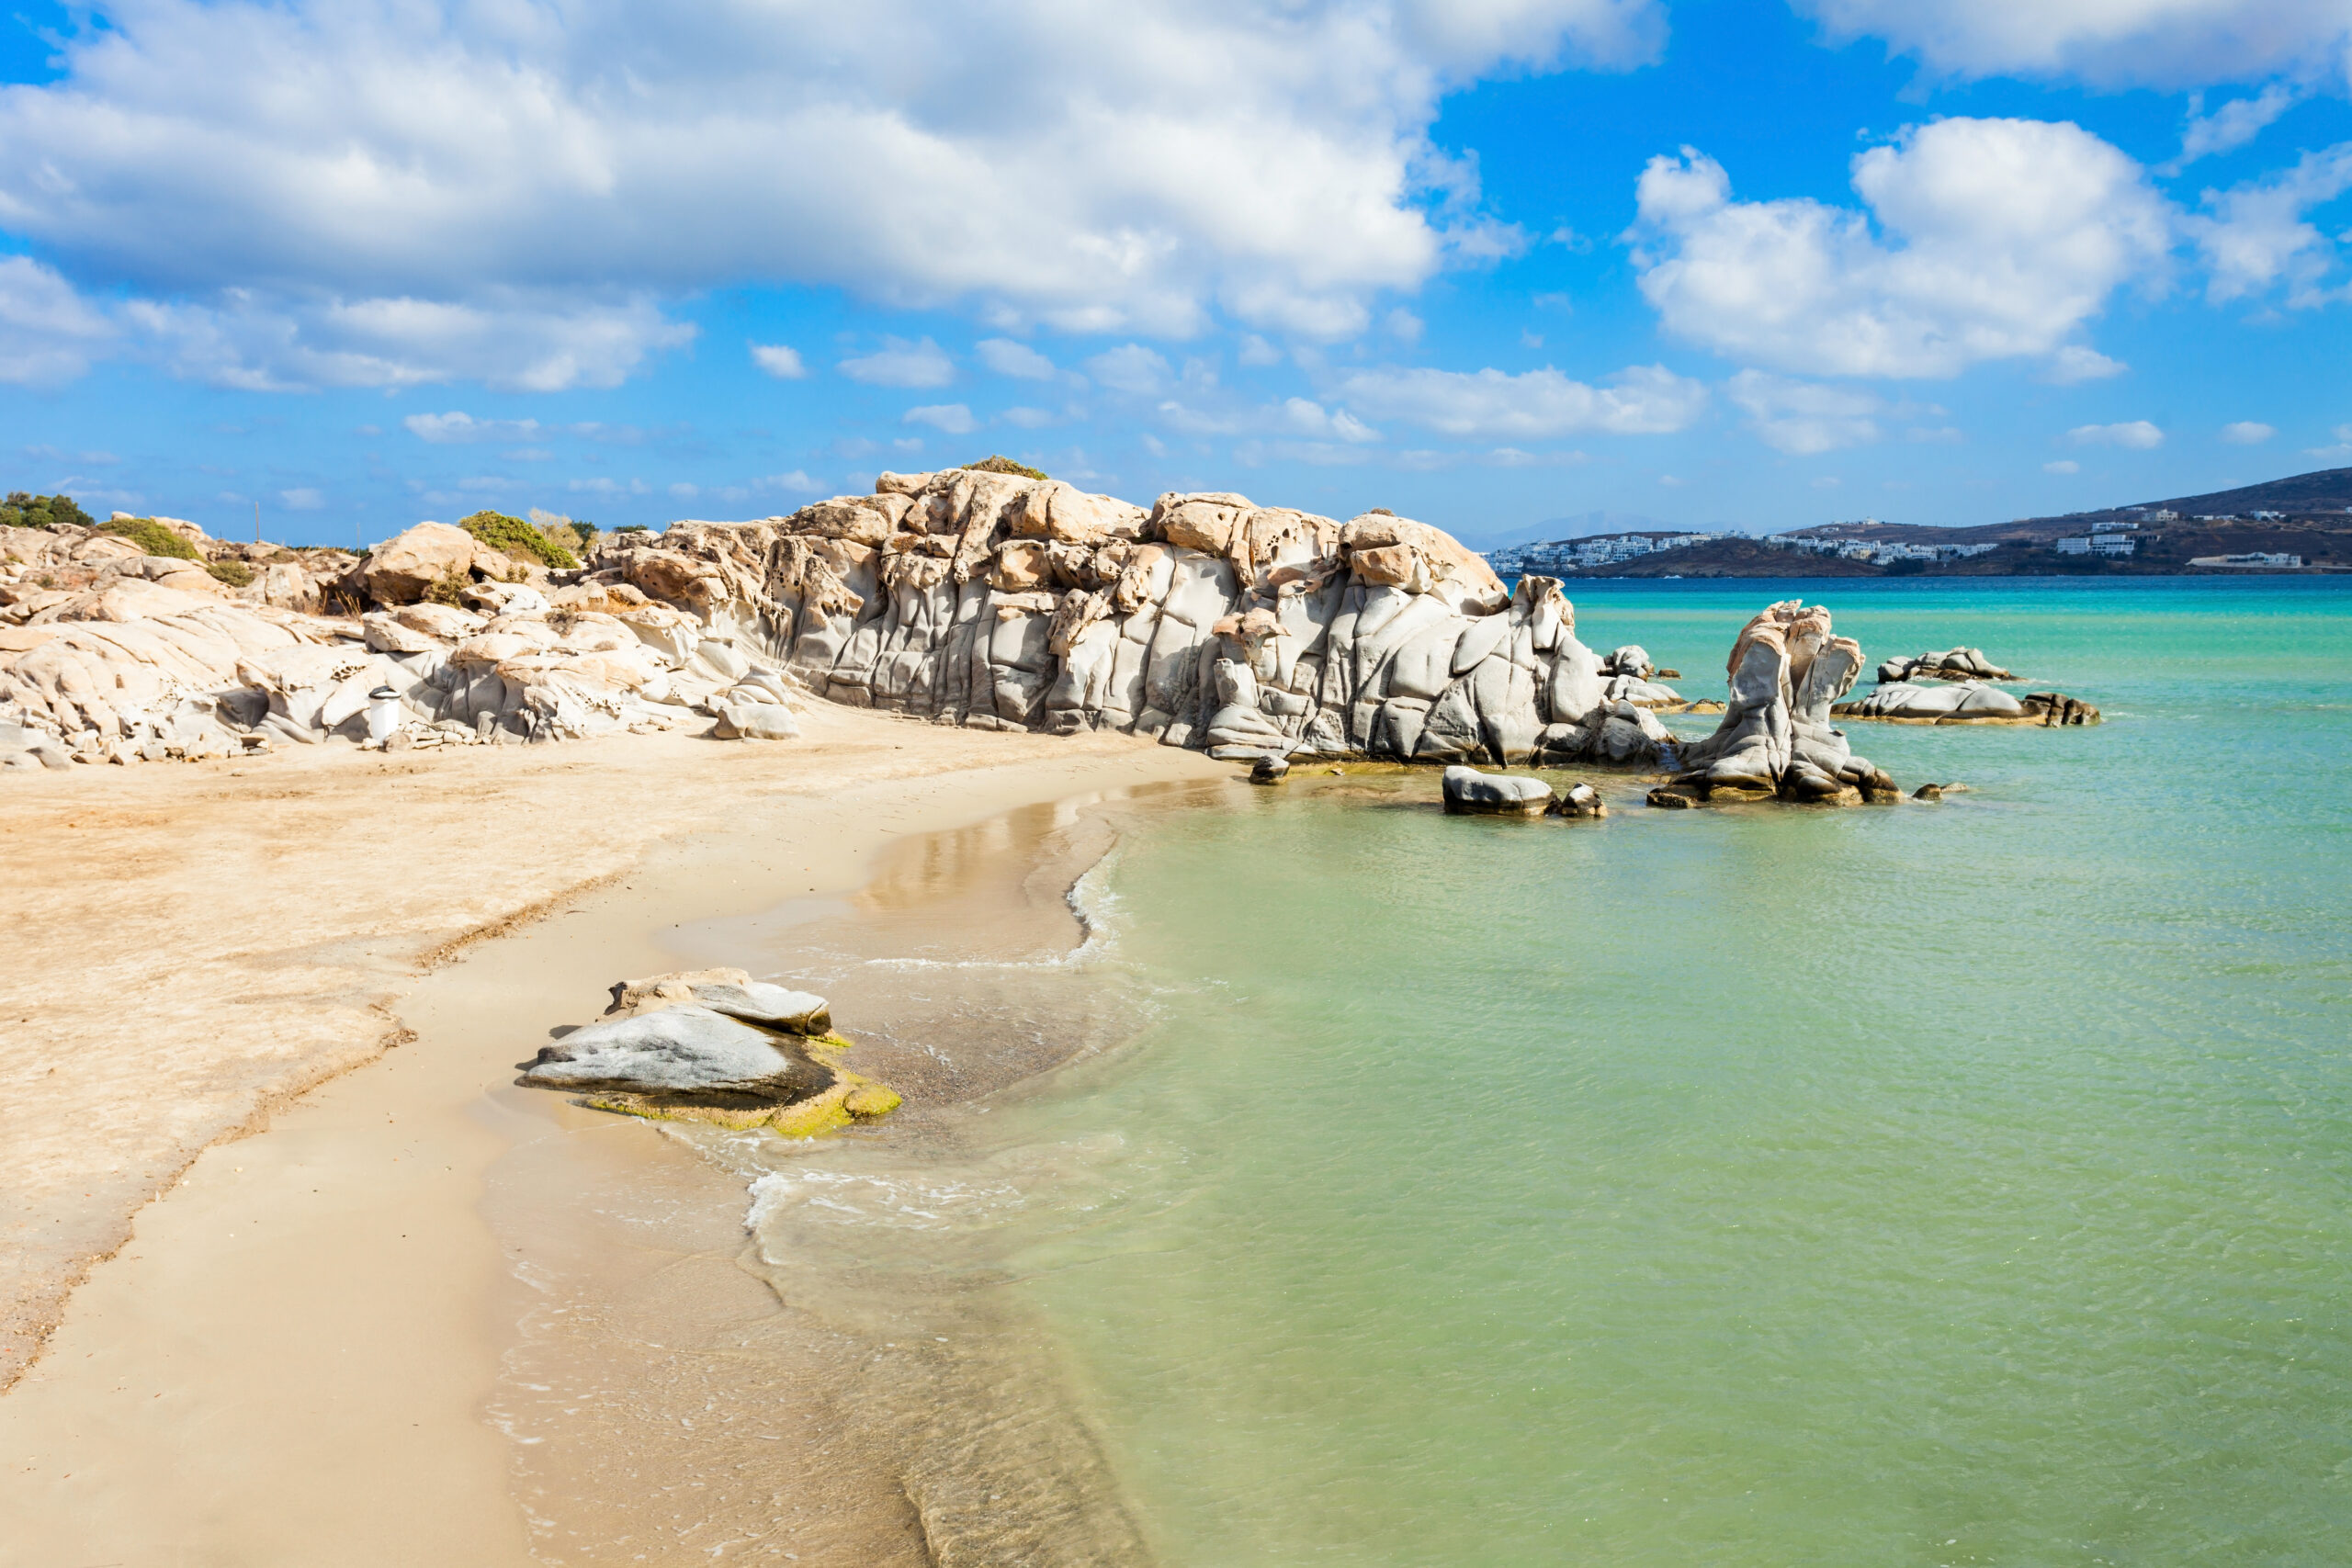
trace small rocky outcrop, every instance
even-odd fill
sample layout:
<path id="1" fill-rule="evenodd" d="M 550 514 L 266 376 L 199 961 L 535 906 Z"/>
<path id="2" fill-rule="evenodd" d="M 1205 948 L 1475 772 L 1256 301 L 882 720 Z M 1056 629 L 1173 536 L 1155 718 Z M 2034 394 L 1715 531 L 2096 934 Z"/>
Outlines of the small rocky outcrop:
<path id="1" fill-rule="evenodd" d="M 1487 774 L 1464 765 L 1448 766 L 1442 778 L 1442 790 L 1444 810 L 1451 814 L 1542 816 L 1554 798 L 1550 785 L 1540 779 L 1518 775 Z"/>
<path id="2" fill-rule="evenodd" d="M 1579 783 L 1571 786 L 1545 807 L 1545 815 L 1574 818 L 1597 819 L 1608 816 L 1608 807 L 1596 788 L 1589 783 Z"/>
<path id="3" fill-rule="evenodd" d="M 1724 717 L 1715 733 L 1682 750 L 1681 771 L 1671 785 L 1652 793 L 1652 804 L 1671 807 L 1706 801 L 1779 799 L 1840 805 L 1896 796 L 1893 779 L 1850 750 L 1844 734 L 1830 724 L 1831 705 L 1852 688 L 1862 664 L 1860 649 L 1853 639 L 1833 635 L 1828 609 L 1793 600 L 1771 604 L 1749 622 L 1736 640 L 1727 663 L 1731 693 Z"/>
<path id="4" fill-rule="evenodd" d="M 2007 682 L 2020 679 L 2010 671 L 1993 664 L 1979 649 L 1958 648 L 1927 652 L 1917 656 L 1894 658 L 1880 664 L 1876 680 L 1883 684 L 1923 679 L 1955 681 L 1988 681 Z"/>
<path id="5" fill-rule="evenodd" d="M 1968 681 L 1951 684 L 1925 685 L 1905 681 L 1880 685 L 1858 701 L 1838 705 L 1833 710 L 1836 716 L 1894 723 L 1951 725 L 1970 724 L 2055 726 L 2099 724 L 2100 711 L 2094 705 L 2058 693 L 2028 694 L 2020 697 L 1979 682 Z"/>
<path id="6" fill-rule="evenodd" d="M 833 1032 L 826 1002 L 811 994 L 753 980 L 742 969 L 717 968 L 616 983 L 605 1019 L 571 1031 L 519 1066 L 524 1085 L 578 1092 L 594 1108 L 661 1119 L 705 1121 L 741 1129 L 767 1125 L 786 1135 L 808 1136 L 886 1114 L 900 1102 L 895 1091 L 849 1072 L 838 1059 L 853 1043 Z"/>

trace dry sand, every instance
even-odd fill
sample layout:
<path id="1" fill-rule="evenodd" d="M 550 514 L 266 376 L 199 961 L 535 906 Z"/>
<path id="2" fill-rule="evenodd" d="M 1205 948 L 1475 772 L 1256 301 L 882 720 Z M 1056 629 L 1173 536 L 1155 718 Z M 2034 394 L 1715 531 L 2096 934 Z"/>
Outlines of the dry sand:
<path id="1" fill-rule="evenodd" d="M 1114 735 L 1069 739 L 975 733 L 817 705 L 800 743 L 736 746 L 670 735 L 385 759 L 327 747 L 250 762 L 13 776 L 0 789 L 13 963 L 0 984 L 0 1177 L 12 1208 L 0 1257 L 0 1562 L 48 1564 L 525 1563 L 526 1520 L 509 1493 L 506 1442 L 482 1416 L 514 1323 L 516 1267 L 481 1217 L 483 1173 L 548 1119 L 503 1085 L 522 1051 L 632 953 L 662 967 L 652 928 L 859 886 L 892 839 L 1109 785 L 1231 775 L 1231 767 Z"/>

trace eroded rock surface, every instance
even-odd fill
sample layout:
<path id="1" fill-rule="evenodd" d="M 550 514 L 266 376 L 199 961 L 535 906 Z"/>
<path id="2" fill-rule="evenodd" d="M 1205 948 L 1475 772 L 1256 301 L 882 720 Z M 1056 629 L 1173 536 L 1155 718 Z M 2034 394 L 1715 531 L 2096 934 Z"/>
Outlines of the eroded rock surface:
<path id="1" fill-rule="evenodd" d="M 1879 682 L 1889 683 L 1922 679 L 1962 681 L 2013 681 L 2020 679 L 2008 671 L 1992 663 L 1979 648 L 1957 648 L 1950 649 L 1929 651 L 1917 656 L 1895 658 L 1883 662 L 1876 676 Z"/>
<path id="2" fill-rule="evenodd" d="M 1731 694 L 1724 719 L 1714 734 L 1684 749 L 1683 770 L 1669 791 L 1679 801 L 1652 800 L 1665 806 L 1696 800 L 1752 800 L 1774 797 L 1796 801 L 1846 803 L 1894 795 L 1892 779 L 1852 752 L 1844 735 L 1830 723 L 1832 704 L 1852 688 L 1862 664 L 1860 649 L 1853 639 L 1833 635 L 1828 609 L 1794 600 L 1770 604 L 1742 629 L 1727 662 Z"/>
<path id="3" fill-rule="evenodd" d="M 1672 741 L 1651 710 L 1686 708 L 1638 648 L 1617 649 L 1605 662 L 1576 637 L 1573 610 L 1553 578 L 1526 577 L 1509 593 L 1482 558 L 1437 528 L 1376 510 L 1344 523 L 1222 492 L 1163 495 L 1149 510 L 1051 480 L 958 469 L 879 478 L 873 495 L 836 497 L 784 517 L 604 536 L 582 570 L 555 573 L 479 548 L 462 530 L 423 524 L 358 558 L 323 556 L 301 582 L 252 583 L 229 596 L 188 590 L 207 572 L 151 566 L 125 541 L 103 536 L 70 542 L 78 582 L 0 640 L 0 721 L 43 731 L 68 754 L 93 761 L 235 750 L 254 736 L 300 744 L 334 737 L 403 748 L 570 738 L 707 718 L 718 738 L 789 739 L 798 694 L 977 728 L 1125 731 L 1235 758 L 1372 757 L 1444 763 L 1588 761 L 1654 766 Z M 380 686 L 398 693 L 398 730 L 371 739 L 365 708 Z M 145 627 L 134 633 L 46 629 L 74 618 Z"/>
<path id="4" fill-rule="evenodd" d="M 1973 680 L 1951 684 L 1924 685 L 1903 681 L 1879 685 L 1861 699 L 1835 706 L 1836 716 L 1899 723 L 2029 725 L 2051 727 L 2100 723 L 2102 717 L 2097 706 L 2057 693 L 2030 694 L 2020 697 Z"/>

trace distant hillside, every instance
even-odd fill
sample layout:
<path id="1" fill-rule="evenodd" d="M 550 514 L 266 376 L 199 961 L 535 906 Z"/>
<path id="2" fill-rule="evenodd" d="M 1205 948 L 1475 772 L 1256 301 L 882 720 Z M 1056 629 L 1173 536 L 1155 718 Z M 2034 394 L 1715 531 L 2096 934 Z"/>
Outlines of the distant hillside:
<path id="1" fill-rule="evenodd" d="M 1641 514 L 1599 510 L 1498 529 L 1464 528 L 1455 536 L 1473 549 L 1487 552 L 1536 542 L 1546 542 L 1632 532 L 1666 534 L 1683 531 L 1666 522 Z"/>
<path id="2" fill-rule="evenodd" d="M 1874 542 L 1887 547 L 1987 547 L 1961 558 L 1870 560 L 1815 553 L 1741 538 L 1715 540 L 1572 570 L 1575 577 L 1785 577 L 1919 575 L 2143 575 L 2236 570 L 2191 565 L 2199 558 L 2275 552 L 2302 557 L 2305 571 L 2352 571 L 2352 468 L 2338 468 L 2217 492 L 1969 527 L 1951 527 L 1867 522 L 1824 525 L 1792 530 L 1777 538 Z M 2087 536 L 2099 525 L 2119 525 L 2134 541 L 2131 555 L 2111 557 L 2061 553 L 2055 541 Z M 2256 520 L 2256 511 L 2279 514 Z"/>

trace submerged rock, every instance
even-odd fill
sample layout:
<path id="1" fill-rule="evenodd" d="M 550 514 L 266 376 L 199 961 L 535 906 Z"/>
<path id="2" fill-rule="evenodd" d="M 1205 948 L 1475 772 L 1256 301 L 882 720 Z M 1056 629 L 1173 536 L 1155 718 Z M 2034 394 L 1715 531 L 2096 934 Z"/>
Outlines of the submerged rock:
<path id="1" fill-rule="evenodd" d="M 1542 816 L 1554 793 L 1543 780 L 1521 776 L 1487 774 L 1464 765 L 1447 767 L 1441 781 L 1444 807 L 1448 813 Z"/>

